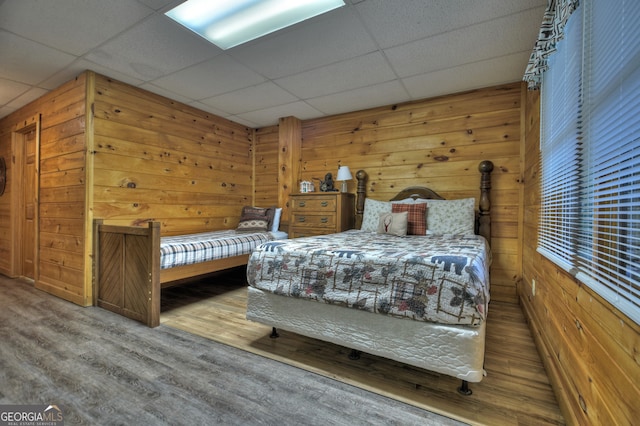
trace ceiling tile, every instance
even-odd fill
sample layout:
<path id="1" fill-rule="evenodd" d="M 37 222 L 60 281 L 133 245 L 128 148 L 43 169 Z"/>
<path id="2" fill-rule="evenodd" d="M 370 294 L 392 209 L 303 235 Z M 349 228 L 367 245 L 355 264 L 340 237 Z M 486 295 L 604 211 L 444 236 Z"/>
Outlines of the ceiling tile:
<path id="1" fill-rule="evenodd" d="M 5 31 L 0 30 L 0 48 L 1 56 L 0 77 L 27 84 L 37 84 L 51 75 L 58 69 L 65 67 L 75 59 L 75 57 L 51 48 L 42 45 L 18 36 Z"/>
<path id="2" fill-rule="evenodd" d="M 219 110 L 209 105 L 204 104 L 200 102 L 191 102 L 187 104 L 193 107 L 212 114 L 225 118 L 229 117 L 231 115 L 227 112 L 222 110 Z"/>
<path id="3" fill-rule="evenodd" d="M 201 103 L 226 111 L 231 114 L 239 114 L 293 102 L 297 100 L 293 95 L 270 81 L 258 85 L 252 86 L 210 98 L 201 100 Z"/>
<path id="4" fill-rule="evenodd" d="M 153 81 L 153 85 L 159 85 L 170 91 L 198 100 L 209 98 L 213 96 L 257 84 L 265 80 L 263 77 L 226 55 L 219 55 L 213 59 L 187 68 Z"/>
<path id="5" fill-rule="evenodd" d="M 36 88 L 32 88 L 11 101 L 7 106 L 17 109 L 21 106 L 29 103 L 37 99 L 47 93 L 47 90 L 34 87 Z"/>
<path id="6" fill-rule="evenodd" d="M 315 108 L 328 114 L 337 114 L 391 104 L 409 99 L 407 92 L 397 80 L 393 81 L 366 87 L 322 97 L 307 100 L 306 102 Z"/>
<path id="7" fill-rule="evenodd" d="M 25 0 L 3 2 L 0 9 L 0 27 L 29 39 L 74 55 L 81 55 L 139 21 L 153 11 L 137 1 L 120 0 L 100 1 L 75 0 L 51 1 Z"/>
<path id="8" fill-rule="evenodd" d="M 401 77 L 405 77 L 461 65 L 467 63 L 471 63 L 488 58 L 502 56 L 523 51 L 531 52 L 538 28 L 535 17 L 539 15 L 538 10 L 533 9 L 516 15 L 485 22 L 459 30 L 449 32 L 385 50 L 385 53 L 397 74 Z M 499 29 L 504 27 L 516 27 L 521 29 L 507 37 L 503 37 Z"/>
<path id="9" fill-rule="evenodd" d="M 26 84 L 4 79 L 0 79 L 0 105 L 7 103 L 26 92 L 32 87 Z"/>
<path id="10" fill-rule="evenodd" d="M 299 97 L 305 99 L 322 96 L 393 80 L 396 76 L 383 55 L 379 51 L 368 54 L 284 78 L 274 81 L 279 85 Z"/>
<path id="11" fill-rule="evenodd" d="M 305 21 L 304 25 L 297 25 L 286 31 L 253 43 L 230 50 L 228 53 L 252 69 L 257 70 L 267 78 L 274 79 L 295 74 L 375 51 L 377 47 L 359 19 L 355 16 L 351 10 L 342 8 L 314 20 Z"/>
<path id="12" fill-rule="evenodd" d="M 481 22 L 493 20 L 499 17 L 506 16 L 536 7 L 545 7 L 547 0 L 487 0 L 479 1 L 457 0 L 431 0 L 427 2 L 423 0 L 403 0 L 400 8 L 397 2 L 386 0 L 368 0 L 356 6 L 357 10 L 378 44 L 383 49 L 458 29 Z M 540 24 L 543 15 L 539 15 L 536 24 Z"/>
<path id="13" fill-rule="evenodd" d="M 221 50 L 194 33 L 185 29 L 163 15 L 159 14 L 148 19 L 118 36 L 92 52 L 86 55 L 86 59 L 109 68 L 134 76 L 143 81 L 152 80 L 211 58 L 221 53 Z"/>
<path id="14" fill-rule="evenodd" d="M 273 108 L 265 109 L 236 115 L 235 117 L 241 118 L 257 124 L 260 127 L 277 124 L 278 120 L 273 121 L 273 117 L 283 117 L 294 116 L 302 120 L 318 117 L 324 115 L 323 113 L 304 102 L 300 101 L 284 105 L 280 105 Z"/>
<path id="15" fill-rule="evenodd" d="M 525 69 L 516 64 L 526 63 L 529 57 L 529 53 L 525 52 L 468 64 L 402 79 L 403 83 L 414 99 L 420 99 L 443 95 L 513 82 L 521 79 Z"/>

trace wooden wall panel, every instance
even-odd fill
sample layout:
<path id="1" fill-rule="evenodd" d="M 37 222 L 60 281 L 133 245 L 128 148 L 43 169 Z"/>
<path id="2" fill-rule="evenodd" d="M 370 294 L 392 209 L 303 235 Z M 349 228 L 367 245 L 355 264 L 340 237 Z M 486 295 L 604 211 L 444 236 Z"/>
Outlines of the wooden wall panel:
<path id="1" fill-rule="evenodd" d="M 569 424 L 605 424 L 628 425 L 636 423 L 640 412 L 640 327 L 593 292 L 542 256 L 536 252 L 540 193 L 539 131 L 540 119 L 539 92 L 527 92 L 523 125 L 525 137 L 525 163 L 523 174 L 525 181 L 523 243 L 523 278 L 517 286 L 521 302 L 560 404 L 564 416 Z M 535 294 L 532 288 L 535 280 Z"/>
<path id="2" fill-rule="evenodd" d="M 296 185 L 302 180 L 313 180 L 317 188 L 327 172 L 331 172 L 335 179 L 339 165 L 348 165 L 353 173 L 363 168 L 368 174 L 367 192 L 369 197 L 380 200 L 388 200 L 403 188 L 414 185 L 428 186 L 447 198 L 479 197 L 480 179 L 478 164 L 485 159 L 493 161 L 495 166 L 492 178 L 492 244 L 494 255 L 492 270 L 492 297 L 496 300 L 517 303 L 516 282 L 522 277 L 518 234 L 519 230 L 519 199 L 522 189 L 520 163 L 521 148 L 520 131 L 520 84 L 516 83 L 453 95 L 305 121 L 302 126 L 301 167 L 297 179 L 291 184 Z M 349 192 L 355 192 L 356 180 L 348 183 Z"/>
<path id="3" fill-rule="evenodd" d="M 255 130 L 255 138 L 253 147 L 255 159 L 254 186 L 255 205 L 263 207 L 266 206 L 278 205 L 279 174 L 278 159 L 278 144 L 279 130 L 278 126 L 269 126 L 271 127 L 260 128 Z"/>
<path id="4" fill-rule="evenodd" d="M 40 149 L 39 238 L 39 264 L 35 286 L 80 305 L 90 304 L 85 289 L 84 244 L 85 174 L 84 156 L 85 152 L 85 119 L 86 73 L 0 120 L 0 154 L 8 158 L 12 128 L 30 117 L 41 115 Z M 0 273 L 11 274 L 6 262 L 12 249 L 5 226 L 10 222 L 9 215 L 11 210 L 7 204 L 10 198 L 5 194 L 0 200 Z"/>
<path id="5" fill-rule="evenodd" d="M 172 235 L 237 227 L 242 206 L 253 202 L 253 130 L 219 117 L 214 116 L 168 99 L 101 76 L 97 76 L 94 107 L 93 196 L 94 217 L 104 219 L 106 223 L 123 225 L 140 224 L 150 220 L 161 221 L 161 235 Z"/>

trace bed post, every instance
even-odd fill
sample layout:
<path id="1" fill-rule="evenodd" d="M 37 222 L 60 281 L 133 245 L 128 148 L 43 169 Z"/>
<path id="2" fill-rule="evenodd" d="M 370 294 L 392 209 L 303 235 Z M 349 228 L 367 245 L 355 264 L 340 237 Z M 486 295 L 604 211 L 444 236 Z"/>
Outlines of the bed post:
<path id="1" fill-rule="evenodd" d="M 366 178 L 367 176 L 365 170 L 359 170 L 356 174 L 357 183 L 356 198 L 355 228 L 356 229 L 360 229 L 362 224 L 364 209 L 366 193 Z"/>
<path id="2" fill-rule="evenodd" d="M 480 184 L 481 194 L 479 204 L 479 225 L 478 234 L 486 238 L 490 245 L 491 237 L 491 224 L 490 211 L 491 205 L 489 195 L 491 187 L 491 173 L 494 167 L 493 162 L 486 160 L 480 163 L 478 168 L 481 173 L 481 186 Z"/>

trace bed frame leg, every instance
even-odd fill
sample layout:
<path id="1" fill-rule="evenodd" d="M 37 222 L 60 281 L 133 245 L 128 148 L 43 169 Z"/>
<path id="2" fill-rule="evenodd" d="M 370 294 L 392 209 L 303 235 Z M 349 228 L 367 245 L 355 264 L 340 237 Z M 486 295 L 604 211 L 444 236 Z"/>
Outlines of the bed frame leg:
<path id="1" fill-rule="evenodd" d="M 361 351 L 359 351 L 354 349 L 353 348 L 348 356 L 348 358 L 352 360 L 356 360 L 360 359 L 360 357 Z"/>
<path id="2" fill-rule="evenodd" d="M 274 327 L 272 327 L 272 332 L 269 337 L 274 339 L 279 337 L 279 335 L 276 328 Z"/>
<path id="3" fill-rule="evenodd" d="M 472 394 L 472 390 L 470 388 L 469 390 L 468 382 L 464 380 L 463 379 L 461 385 L 458 389 L 458 392 L 462 394 L 463 395 L 467 396 Z"/>

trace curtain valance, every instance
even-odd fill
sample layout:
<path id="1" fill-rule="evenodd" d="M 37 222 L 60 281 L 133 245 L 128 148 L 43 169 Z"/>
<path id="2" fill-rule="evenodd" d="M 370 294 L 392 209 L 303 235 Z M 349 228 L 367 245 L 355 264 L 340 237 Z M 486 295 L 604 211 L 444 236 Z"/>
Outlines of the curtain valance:
<path id="1" fill-rule="evenodd" d="M 527 82 L 530 90 L 538 89 L 540 85 L 542 74 L 547 68 L 547 59 L 549 55 L 556 51 L 556 43 L 564 38 L 564 28 L 569 18 L 579 5 L 579 0 L 549 0 L 547 5 L 538 37 L 526 68 L 523 80 Z"/>

